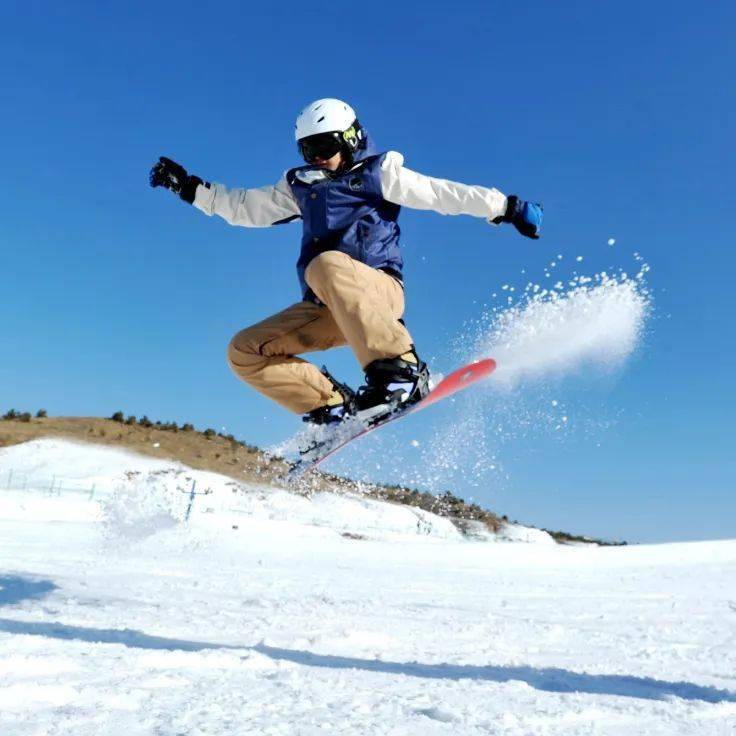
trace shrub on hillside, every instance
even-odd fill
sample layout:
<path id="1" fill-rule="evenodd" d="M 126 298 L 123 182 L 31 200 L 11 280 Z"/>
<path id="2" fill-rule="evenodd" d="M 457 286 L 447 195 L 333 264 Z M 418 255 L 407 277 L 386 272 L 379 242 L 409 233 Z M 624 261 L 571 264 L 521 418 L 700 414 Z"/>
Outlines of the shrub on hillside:
<path id="1" fill-rule="evenodd" d="M 137 419 L 135 415 L 129 415 L 125 421 L 126 426 L 127 425 L 134 425 L 137 423 Z"/>
<path id="2" fill-rule="evenodd" d="M 24 412 L 18 416 L 18 419 L 22 422 L 30 422 L 31 420 L 31 414 L 28 412 Z"/>
<path id="3" fill-rule="evenodd" d="M 181 430 L 185 432 L 189 432 L 194 431 L 194 427 L 191 423 L 186 423 L 181 426 Z"/>
<path id="4" fill-rule="evenodd" d="M 143 427 L 149 428 L 153 427 L 153 422 L 145 415 L 143 415 L 139 421 L 138 424 Z"/>
<path id="5" fill-rule="evenodd" d="M 2 419 L 5 420 L 13 420 L 17 418 L 18 417 L 18 413 L 15 409 L 10 409 L 3 415 Z"/>
<path id="6" fill-rule="evenodd" d="M 47 416 L 47 411 L 44 409 L 39 409 L 35 416 L 38 418 L 46 418 Z"/>
<path id="7" fill-rule="evenodd" d="M 124 421 L 124 415 L 122 411 L 117 411 L 109 418 L 112 420 L 116 422 L 123 423 Z"/>
<path id="8" fill-rule="evenodd" d="M 215 430 L 211 428 L 206 428 L 208 429 L 204 430 L 203 435 L 208 439 L 212 439 L 217 434 Z"/>

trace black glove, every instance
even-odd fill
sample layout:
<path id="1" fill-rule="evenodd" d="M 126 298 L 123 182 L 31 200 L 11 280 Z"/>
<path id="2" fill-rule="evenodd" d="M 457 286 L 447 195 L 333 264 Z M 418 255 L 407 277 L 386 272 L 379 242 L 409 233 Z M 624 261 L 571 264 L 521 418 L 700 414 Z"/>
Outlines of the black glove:
<path id="1" fill-rule="evenodd" d="M 196 189 L 199 184 L 205 184 L 201 178 L 193 175 L 189 175 L 184 167 L 170 159 L 162 156 L 152 168 L 149 175 L 149 181 L 152 188 L 162 186 L 179 195 L 182 200 L 191 204 L 194 202 Z"/>
<path id="2" fill-rule="evenodd" d="M 543 208 L 541 204 L 521 200 L 517 195 L 510 195 L 507 199 L 507 209 L 505 215 L 494 219 L 494 223 L 499 224 L 503 222 L 507 222 L 513 224 L 520 233 L 525 236 L 534 239 L 539 239 L 543 216 Z"/>

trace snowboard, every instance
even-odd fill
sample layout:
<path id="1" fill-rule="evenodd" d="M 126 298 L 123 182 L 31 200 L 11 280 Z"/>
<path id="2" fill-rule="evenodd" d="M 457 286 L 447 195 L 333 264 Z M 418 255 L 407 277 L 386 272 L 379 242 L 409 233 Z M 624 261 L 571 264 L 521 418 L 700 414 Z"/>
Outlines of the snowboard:
<path id="1" fill-rule="evenodd" d="M 404 409 L 399 409 L 387 415 L 385 414 L 375 420 L 361 421 L 357 419 L 346 421 L 334 428 L 325 428 L 325 436 L 316 441 L 309 447 L 301 452 L 301 456 L 287 473 L 287 482 L 293 482 L 353 441 L 387 424 L 428 407 L 490 376 L 496 367 L 496 362 L 489 358 L 477 361 L 457 369 L 444 378 L 421 400 Z"/>

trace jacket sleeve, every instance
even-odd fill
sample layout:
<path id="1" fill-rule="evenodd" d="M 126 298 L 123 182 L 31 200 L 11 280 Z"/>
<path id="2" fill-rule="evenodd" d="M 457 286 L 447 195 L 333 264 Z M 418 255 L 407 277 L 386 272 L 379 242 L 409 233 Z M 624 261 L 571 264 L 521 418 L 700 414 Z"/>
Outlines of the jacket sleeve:
<path id="1" fill-rule="evenodd" d="M 507 197 L 498 190 L 475 185 L 469 185 L 423 175 L 403 166 L 404 156 L 394 151 L 389 151 L 382 162 L 380 174 L 382 191 L 384 199 L 398 205 L 418 209 L 432 210 L 445 215 L 465 214 L 478 217 L 483 217 L 490 221 L 505 214 L 507 203 Z"/>
<path id="2" fill-rule="evenodd" d="M 225 219 L 229 224 L 247 227 L 266 227 L 301 217 L 297 202 L 284 175 L 276 185 L 250 189 L 229 189 L 221 184 L 214 183 L 209 186 L 202 184 L 197 187 L 193 205 L 209 216 L 218 215 Z"/>

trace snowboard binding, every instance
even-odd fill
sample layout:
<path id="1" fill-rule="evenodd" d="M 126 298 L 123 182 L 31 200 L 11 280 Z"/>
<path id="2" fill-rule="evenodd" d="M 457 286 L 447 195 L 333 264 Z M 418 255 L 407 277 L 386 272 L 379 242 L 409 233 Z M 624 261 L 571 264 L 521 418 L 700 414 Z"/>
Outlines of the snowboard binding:
<path id="1" fill-rule="evenodd" d="M 364 405 L 368 403 L 366 395 L 385 399 L 387 391 L 395 399 L 394 392 L 399 391 L 398 399 L 406 399 L 401 403 L 392 406 L 391 402 L 369 406 L 353 415 L 346 416 L 345 421 L 300 449 L 300 455 L 287 474 L 286 482 L 294 482 L 352 441 L 384 425 L 411 414 L 449 397 L 490 376 L 497 366 L 494 359 L 486 358 L 466 365 L 453 371 L 429 391 L 427 385 L 422 386 L 423 378 L 428 376 L 427 368 L 417 360 L 412 368 L 398 365 L 404 383 L 409 383 L 411 387 L 408 391 L 385 385 L 386 392 L 382 394 L 378 389 L 379 383 L 366 384 L 373 387 L 370 394 L 367 387 L 362 387 L 356 395 L 363 398 Z M 401 355 L 400 360 L 413 363 Z M 407 380 L 409 371 L 412 375 L 412 380 Z M 372 413 L 372 419 L 365 416 Z M 424 398 L 419 398 L 424 390 Z"/>
<path id="2" fill-rule="evenodd" d="M 324 365 L 321 371 L 333 385 L 333 394 L 327 404 L 317 408 L 303 415 L 302 421 L 316 425 L 323 425 L 338 424 L 356 412 L 356 392 L 347 385 L 336 380 L 329 372 Z"/>
<path id="3" fill-rule="evenodd" d="M 410 351 L 394 358 L 374 360 L 365 369 L 365 384 L 356 391 L 334 378 L 323 365 L 322 372 L 330 381 L 333 387 L 333 394 L 328 403 L 307 413 L 302 417 L 303 421 L 315 425 L 330 425 L 342 423 L 347 419 L 354 417 L 369 425 L 418 402 L 430 392 L 429 371 L 426 363 L 420 361 L 412 347 Z"/>
<path id="4" fill-rule="evenodd" d="M 366 384 L 359 388 L 355 396 L 355 404 L 359 416 L 370 414 L 370 418 L 374 419 L 374 413 L 379 416 L 384 416 L 417 403 L 429 393 L 429 371 L 426 363 L 420 361 L 412 345 L 412 350 L 396 358 L 375 360 L 365 367 Z"/>

